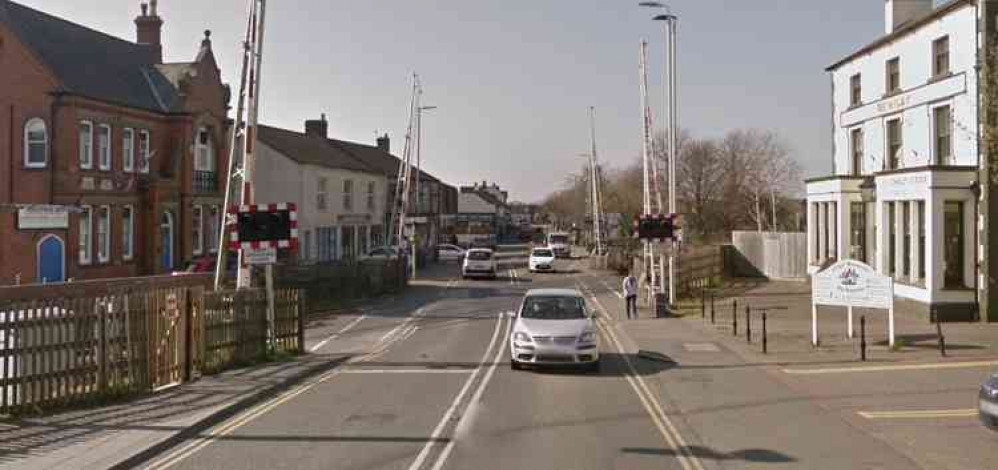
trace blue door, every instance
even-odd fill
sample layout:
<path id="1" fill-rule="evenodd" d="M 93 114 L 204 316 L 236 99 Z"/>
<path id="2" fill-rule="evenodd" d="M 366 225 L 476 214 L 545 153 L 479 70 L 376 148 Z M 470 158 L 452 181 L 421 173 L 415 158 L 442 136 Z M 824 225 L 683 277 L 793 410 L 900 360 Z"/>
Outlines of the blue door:
<path id="1" fill-rule="evenodd" d="M 41 283 L 51 283 L 64 282 L 65 273 L 64 270 L 64 243 L 58 236 L 50 235 L 43 239 L 38 245 L 37 251 L 38 267 L 37 280 Z"/>
<path id="2" fill-rule="evenodd" d="M 168 272 L 172 270 L 174 265 L 173 260 L 173 236 L 174 228 L 173 217 L 170 212 L 164 212 L 161 222 L 162 252 L 161 262 L 163 271 Z"/>

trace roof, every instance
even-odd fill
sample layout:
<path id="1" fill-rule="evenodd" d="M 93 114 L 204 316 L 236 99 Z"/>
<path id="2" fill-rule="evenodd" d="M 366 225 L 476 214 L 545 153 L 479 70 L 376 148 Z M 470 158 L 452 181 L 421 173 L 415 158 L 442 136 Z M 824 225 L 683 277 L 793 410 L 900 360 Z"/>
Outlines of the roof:
<path id="1" fill-rule="evenodd" d="M 367 145 L 354 142 L 345 141 L 334 139 L 328 139 L 332 144 L 341 148 L 363 162 L 378 169 L 393 178 L 397 176 L 401 160 L 397 157 L 376 146 Z M 424 171 L 420 171 L 423 181 L 440 182 L 440 180 L 429 174 Z"/>
<path id="2" fill-rule="evenodd" d="M 581 291 L 574 289 L 568 289 L 546 288 L 544 289 L 532 289 L 527 291 L 526 295 L 527 297 L 536 296 L 553 296 L 576 297 L 582 297 Z"/>
<path id="3" fill-rule="evenodd" d="M 268 126 L 260 125 L 258 131 L 258 138 L 263 142 L 288 158 L 299 163 L 319 166 L 334 169 L 339 169 L 383 175 L 384 173 L 377 168 L 367 164 L 326 139 L 308 136 L 302 133 Z"/>
<path id="4" fill-rule="evenodd" d="M 459 192 L 466 194 L 474 194 L 478 196 L 485 202 L 493 206 L 499 207 L 503 207 L 506 205 L 504 203 L 493 195 L 476 187 L 461 187 Z"/>
<path id="5" fill-rule="evenodd" d="M 826 71 L 831 72 L 843 65 L 861 56 L 869 53 L 913 32 L 932 21 L 948 14 L 963 6 L 974 4 L 978 0 L 948 0 L 950 1 L 936 7 L 930 12 L 901 24 L 891 33 L 881 37 L 833 64 L 827 67 Z"/>
<path id="6" fill-rule="evenodd" d="M 140 45 L 90 29 L 7 0 L 0 0 L 0 22 L 7 26 L 19 39 L 51 72 L 63 85 L 62 91 L 106 102 L 157 112 L 178 112 L 179 101 L 176 89 L 151 61 L 149 46 Z"/>

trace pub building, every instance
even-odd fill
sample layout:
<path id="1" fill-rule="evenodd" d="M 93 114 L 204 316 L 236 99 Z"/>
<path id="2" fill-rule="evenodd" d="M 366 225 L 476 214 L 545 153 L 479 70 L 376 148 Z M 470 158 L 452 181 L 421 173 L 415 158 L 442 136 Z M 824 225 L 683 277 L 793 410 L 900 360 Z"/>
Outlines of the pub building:
<path id="1" fill-rule="evenodd" d="M 979 126 L 978 59 L 985 53 L 982 30 L 995 22 L 983 20 L 987 1 L 953 0 L 939 4 L 930 0 L 885 0 L 885 35 L 826 68 L 831 77 L 833 138 L 832 175 L 807 180 L 808 256 L 811 275 L 839 258 L 859 260 L 894 278 L 896 298 L 913 301 L 902 312 L 927 312 L 946 320 L 998 320 L 994 315 L 982 314 L 979 297 L 984 287 L 977 261 L 989 248 L 978 243 L 978 214 L 983 214 L 980 179 L 983 146 Z"/>

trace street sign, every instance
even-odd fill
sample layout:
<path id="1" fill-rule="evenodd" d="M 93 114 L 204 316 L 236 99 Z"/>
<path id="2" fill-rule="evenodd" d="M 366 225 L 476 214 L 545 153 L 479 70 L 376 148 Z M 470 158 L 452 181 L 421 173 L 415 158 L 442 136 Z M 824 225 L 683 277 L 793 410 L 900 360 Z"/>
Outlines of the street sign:
<path id="1" fill-rule="evenodd" d="M 848 317 L 848 337 L 852 338 L 854 334 L 853 321 L 853 308 L 858 307 L 888 310 L 888 328 L 889 342 L 892 347 L 895 341 L 893 278 L 877 273 L 870 265 L 854 260 L 841 260 L 812 277 L 812 344 L 816 346 L 818 342 L 818 329 L 817 306 L 822 305 L 847 307 Z"/>
<path id="2" fill-rule="evenodd" d="M 266 265 L 275 264 L 277 260 L 277 249 L 274 247 L 269 247 L 265 248 L 260 248 L 244 250 L 244 258 L 249 265 Z"/>

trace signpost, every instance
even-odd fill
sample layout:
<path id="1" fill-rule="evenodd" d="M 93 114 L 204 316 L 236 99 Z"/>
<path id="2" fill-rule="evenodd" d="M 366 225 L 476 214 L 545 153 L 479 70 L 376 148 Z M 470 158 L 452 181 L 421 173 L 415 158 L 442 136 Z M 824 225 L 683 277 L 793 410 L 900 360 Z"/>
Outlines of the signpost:
<path id="1" fill-rule="evenodd" d="M 853 260 L 842 260 L 813 276 L 812 283 L 812 345 L 818 346 L 818 328 L 817 305 L 842 306 L 847 307 L 848 317 L 848 336 L 852 339 L 854 332 L 853 323 L 853 308 L 858 307 L 882 309 L 888 310 L 888 324 L 889 344 L 893 347 L 895 343 L 894 312 L 893 279 L 878 273 L 869 265 Z"/>

